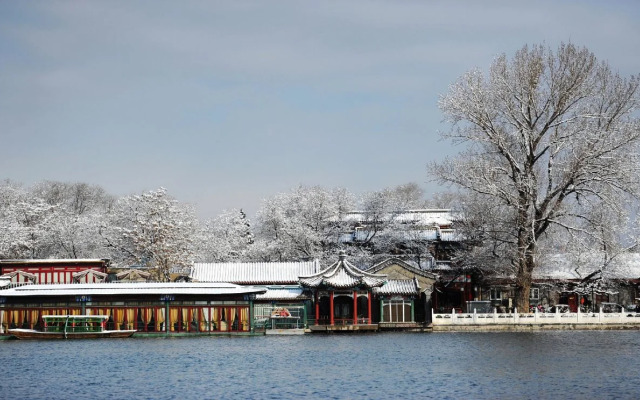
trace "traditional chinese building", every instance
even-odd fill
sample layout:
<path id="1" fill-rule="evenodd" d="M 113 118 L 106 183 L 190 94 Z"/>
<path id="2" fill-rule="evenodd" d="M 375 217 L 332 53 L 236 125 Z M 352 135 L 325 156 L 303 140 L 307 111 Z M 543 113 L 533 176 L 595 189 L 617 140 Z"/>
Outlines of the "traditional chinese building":
<path id="1" fill-rule="evenodd" d="M 310 291 L 314 300 L 315 308 L 314 325 L 310 326 L 311 331 L 362 330 L 378 330 L 378 325 L 373 323 L 372 312 L 373 289 L 383 286 L 387 279 L 386 275 L 371 273 L 359 270 L 346 260 L 346 254 L 341 251 L 338 261 L 327 268 L 317 273 L 299 278 L 300 285 Z"/>

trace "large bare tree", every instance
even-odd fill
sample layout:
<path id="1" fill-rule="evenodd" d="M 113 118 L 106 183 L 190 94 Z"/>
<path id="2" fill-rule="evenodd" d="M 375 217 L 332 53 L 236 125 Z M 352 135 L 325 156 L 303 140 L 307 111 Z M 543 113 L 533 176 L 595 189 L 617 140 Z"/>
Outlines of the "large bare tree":
<path id="1" fill-rule="evenodd" d="M 511 60 L 503 54 L 494 61 L 486 77 L 480 70 L 472 70 L 460 78 L 441 99 L 440 107 L 453 129 L 442 136 L 467 147 L 458 156 L 430 165 L 430 173 L 444 183 L 451 183 L 469 194 L 475 205 L 467 218 L 484 217 L 485 223 L 475 223 L 475 262 L 503 267 L 516 278 L 516 305 L 522 311 L 528 310 L 532 274 L 539 264 L 541 243 L 555 241 L 556 235 L 590 237 L 595 244 L 603 238 L 602 229 L 611 231 L 624 218 L 625 203 L 638 198 L 640 125 L 637 116 L 638 94 L 638 76 L 622 77 L 612 71 L 606 62 L 599 61 L 588 49 L 562 43 L 555 52 L 543 45 L 521 48 Z M 592 217 L 598 209 L 616 217 L 600 224 Z M 485 220 L 490 214 L 491 222 Z"/>

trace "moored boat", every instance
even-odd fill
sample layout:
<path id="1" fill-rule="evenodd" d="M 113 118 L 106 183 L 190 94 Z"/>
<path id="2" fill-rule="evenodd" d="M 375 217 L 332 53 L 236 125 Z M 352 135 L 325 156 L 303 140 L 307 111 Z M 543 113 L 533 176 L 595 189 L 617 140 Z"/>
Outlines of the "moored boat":
<path id="1" fill-rule="evenodd" d="M 106 330 L 106 324 L 109 317 L 105 315 L 47 315 L 42 317 L 44 326 L 43 330 L 25 329 L 9 329 L 8 333 L 19 339 L 76 339 L 99 338 L 122 338 L 132 336 L 135 330 Z"/>

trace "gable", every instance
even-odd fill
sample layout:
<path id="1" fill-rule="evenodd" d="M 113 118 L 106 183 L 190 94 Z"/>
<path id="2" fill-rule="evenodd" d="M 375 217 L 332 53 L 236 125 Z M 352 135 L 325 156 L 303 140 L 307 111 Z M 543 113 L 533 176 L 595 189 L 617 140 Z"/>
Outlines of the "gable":
<path id="1" fill-rule="evenodd" d="M 437 279 L 437 275 L 414 267 L 407 263 L 399 259 L 391 258 L 393 259 L 388 259 L 374 266 L 367 271 L 387 275 L 389 279 L 398 280 L 409 280 L 415 278 L 418 282 L 420 288 L 424 289 L 431 288 Z"/>

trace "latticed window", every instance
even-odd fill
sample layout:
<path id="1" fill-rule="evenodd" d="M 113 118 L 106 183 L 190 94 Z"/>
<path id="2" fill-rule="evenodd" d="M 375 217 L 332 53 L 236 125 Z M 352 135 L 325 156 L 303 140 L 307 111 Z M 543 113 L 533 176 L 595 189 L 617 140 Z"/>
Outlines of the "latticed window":
<path id="1" fill-rule="evenodd" d="M 410 300 L 398 299 L 394 299 L 390 300 L 383 300 L 382 309 L 383 309 L 382 322 L 413 322 L 411 319 L 411 304 Z"/>
<path id="2" fill-rule="evenodd" d="M 530 288 L 530 299 L 535 299 L 535 300 L 539 299 L 539 288 Z"/>

